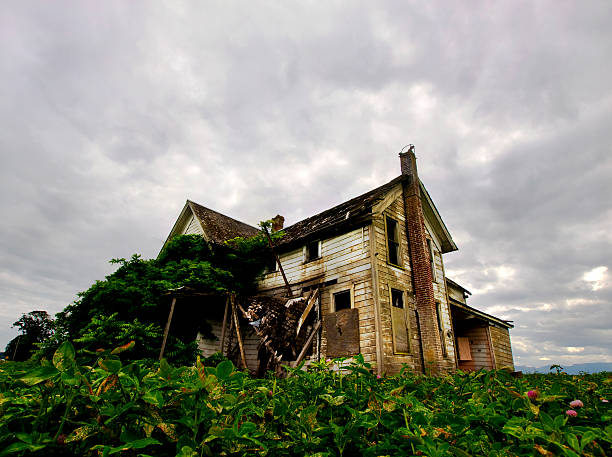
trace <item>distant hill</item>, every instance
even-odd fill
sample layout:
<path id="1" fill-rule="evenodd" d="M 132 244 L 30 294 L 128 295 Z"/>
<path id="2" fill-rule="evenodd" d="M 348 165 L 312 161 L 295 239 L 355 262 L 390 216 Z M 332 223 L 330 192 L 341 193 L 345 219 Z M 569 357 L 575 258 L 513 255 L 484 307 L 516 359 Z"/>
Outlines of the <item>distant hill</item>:
<path id="1" fill-rule="evenodd" d="M 612 372 L 612 363 L 608 362 L 596 362 L 594 363 L 587 363 L 563 366 L 563 371 L 570 375 L 578 374 L 582 372 L 587 373 L 595 373 L 605 371 Z M 549 369 L 552 364 L 539 367 L 515 366 L 515 370 L 527 373 L 547 373 L 551 372 Z M 551 371 L 555 373 L 555 370 Z"/>

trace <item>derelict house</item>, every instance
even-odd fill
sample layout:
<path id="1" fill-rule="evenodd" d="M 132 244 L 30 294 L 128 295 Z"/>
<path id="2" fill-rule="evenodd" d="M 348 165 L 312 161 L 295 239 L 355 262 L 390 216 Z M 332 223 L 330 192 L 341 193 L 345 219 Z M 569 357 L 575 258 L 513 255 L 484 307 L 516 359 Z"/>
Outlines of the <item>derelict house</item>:
<path id="1" fill-rule="evenodd" d="M 209 355 L 220 350 L 229 355 L 238 354 L 251 371 L 271 368 L 270 359 L 283 363 L 322 358 L 348 357 L 359 353 L 381 373 L 397 373 L 405 363 L 416 372 L 436 372 L 514 367 L 509 335 L 510 323 L 470 307 L 466 301 L 469 291 L 446 277 L 442 255 L 458 249 L 422 182 L 418 177 L 414 147 L 406 152 L 400 153 L 401 174 L 389 182 L 364 194 L 283 229 L 285 235 L 273 245 L 279 261 L 272 264 L 259 283 L 259 298 L 234 305 L 217 305 L 208 320 L 217 339 L 199 341 L 203 354 Z M 252 236 L 259 230 L 188 200 L 168 238 L 182 234 L 200 234 L 214 244 L 238 236 Z M 279 341 L 283 338 L 291 343 L 281 349 Z M 282 227 L 282 217 L 277 217 L 275 230 Z"/>

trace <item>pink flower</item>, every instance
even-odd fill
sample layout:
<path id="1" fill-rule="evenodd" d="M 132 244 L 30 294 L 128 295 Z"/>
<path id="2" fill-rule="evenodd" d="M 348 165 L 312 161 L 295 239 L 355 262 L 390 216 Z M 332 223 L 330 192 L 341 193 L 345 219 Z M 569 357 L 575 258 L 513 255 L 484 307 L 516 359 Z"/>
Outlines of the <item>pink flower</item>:
<path id="1" fill-rule="evenodd" d="M 533 401 L 537 398 L 538 394 L 538 392 L 534 390 L 531 390 L 527 392 L 527 394 L 528 398 Z"/>
<path id="2" fill-rule="evenodd" d="M 577 412 L 575 410 L 571 410 L 571 409 L 566 411 L 566 415 L 573 417 L 576 417 L 577 416 Z"/>
<path id="3" fill-rule="evenodd" d="M 326 363 L 331 363 L 332 361 L 332 359 L 328 358 L 326 361 Z"/>
<path id="4" fill-rule="evenodd" d="M 610 402 L 606 399 L 603 399 L 602 397 L 601 402 L 606 403 Z"/>
<path id="5" fill-rule="evenodd" d="M 582 401 L 580 400 L 575 400 L 569 403 L 570 407 L 575 408 L 582 408 L 584 405 Z"/>
<path id="6" fill-rule="evenodd" d="M 381 377 L 381 376 L 379 373 L 377 376 L 377 379 L 380 379 Z"/>

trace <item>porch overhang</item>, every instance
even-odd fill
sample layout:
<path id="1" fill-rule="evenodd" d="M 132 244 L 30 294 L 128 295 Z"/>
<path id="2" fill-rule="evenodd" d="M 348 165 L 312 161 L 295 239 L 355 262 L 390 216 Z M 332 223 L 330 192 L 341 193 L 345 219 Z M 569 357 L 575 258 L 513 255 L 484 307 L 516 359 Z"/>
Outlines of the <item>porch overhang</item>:
<path id="1" fill-rule="evenodd" d="M 474 318 L 479 320 L 484 321 L 490 324 L 508 329 L 515 326 L 508 321 L 503 320 L 489 314 L 485 313 L 465 304 L 451 298 L 450 301 L 451 306 L 458 310 L 464 314 L 467 315 L 466 319 Z"/>

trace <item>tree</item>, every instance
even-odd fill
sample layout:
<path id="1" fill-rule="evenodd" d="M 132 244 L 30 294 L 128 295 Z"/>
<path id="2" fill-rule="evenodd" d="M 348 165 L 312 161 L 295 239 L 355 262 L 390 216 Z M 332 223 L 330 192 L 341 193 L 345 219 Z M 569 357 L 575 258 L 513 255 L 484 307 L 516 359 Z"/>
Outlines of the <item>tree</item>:
<path id="1" fill-rule="evenodd" d="M 79 294 L 79 298 L 57 315 L 55 338 L 44 345 L 49 354 L 61 341 L 70 340 L 82 349 L 93 350 L 123 345 L 133 339 L 137 343 L 128 356 L 135 358 L 157 358 L 171 300 L 167 291 L 181 287 L 188 287 L 217 295 L 222 305 L 224 296 L 229 292 L 247 296 L 255 291 L 258 275 L 263 271 L 269 252 L 267 239 L 262 233 L 250 239 L 237 238 L 222 245 L 210 244 L 200 235 L 184 235 L 173 238 L 156 259 L 144 260 L 137 254 L 128 259 L 115 259 L 110 262 L 119 265 L 117 270 L 102 281 L 98 281 L 87 290 Z M 181 298 L 174 315 L 165 353 L 174 363 L 191 363 L 195 358 L 197 347 L 195 340 L 198 332 L 206 336 L 210 334 L 211 329 L 205 321 L 210 315 L 211 309 L 221 308 L 211 296 L 204 305 L 202 297 L 194 299 Z"/>
<path id="2" fill-rule="evenodd" d="M 37 348 L 36 344 L 44 342 L 51 338 L 54 333 L 54 322 L 46 311 L 38 310 L 23 315 L 20 319 L 13 323 L 12 328 L 19 328 L 20 334 L 8 343 L 5 350 L 7 357 L 12 360 L 19 361 L 23 361 L 30 358 L 33 351 Z"/>

